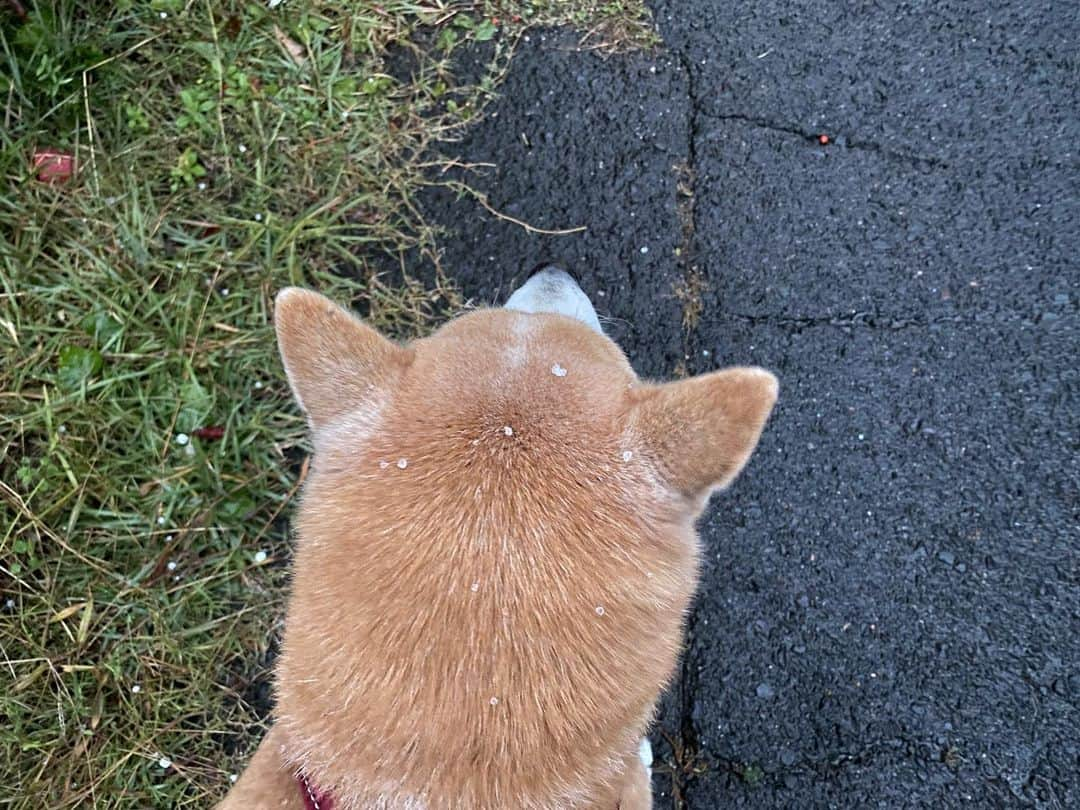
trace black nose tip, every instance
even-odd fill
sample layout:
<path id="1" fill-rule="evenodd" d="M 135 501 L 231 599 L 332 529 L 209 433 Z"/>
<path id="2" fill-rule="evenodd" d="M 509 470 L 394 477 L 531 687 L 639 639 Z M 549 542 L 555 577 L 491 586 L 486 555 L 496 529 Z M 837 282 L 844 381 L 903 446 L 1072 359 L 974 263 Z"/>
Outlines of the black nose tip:
<path id="1" fill-rule="evenodd" d="M 558 271 L 568 274 L 575 282 L 580 281 L 573 272 L 562 264 L 551 262 L 542 262 L 534 267 L 529 273 L 529 278 L 545 271 Z"/>

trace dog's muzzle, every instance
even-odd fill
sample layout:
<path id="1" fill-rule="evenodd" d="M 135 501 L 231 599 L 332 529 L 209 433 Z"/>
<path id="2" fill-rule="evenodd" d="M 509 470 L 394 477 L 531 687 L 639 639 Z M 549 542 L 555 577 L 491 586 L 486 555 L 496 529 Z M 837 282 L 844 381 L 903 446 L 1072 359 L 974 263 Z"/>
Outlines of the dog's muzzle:
<path id="1" fill-rule="evenodd" d="M 535 273 L 511 295 L 504 306 L 508 309 L 531 313 L 547 312 L 564 315 L 579 320 L 598 333 L 604 333 L 594 308 L 589 299 L 569 273 L 557 267 L 548 266 Z"/>

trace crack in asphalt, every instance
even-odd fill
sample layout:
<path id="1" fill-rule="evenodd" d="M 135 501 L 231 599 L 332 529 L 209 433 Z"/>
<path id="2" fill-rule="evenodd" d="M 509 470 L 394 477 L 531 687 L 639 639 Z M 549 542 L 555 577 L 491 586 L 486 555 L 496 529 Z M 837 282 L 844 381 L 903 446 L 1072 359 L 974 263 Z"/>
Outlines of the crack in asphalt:
<path id="1" fill-rule="evenodd" d="M 809 132 L 793 126 L 779 124 L 765 118 L 737 113 L 710 116 L 718 120 L 739 122 L 753 127 L 793 136 L 812 143 L 818 144 L 823 135 L 829 138 L 829 145 L 834 148 L 848 149 L 872 152 L 888 159 L 917 166 L 922 165 L 937 168 L 948 168 L 949 164 L 939 158 L 894 150 L 872 141 L 857 140 L 841 135 L 818 132 Z"/>
<path id="2" fill-rule="evenodd" d="M 686 156 L 676 183 L 676 206 L 682 230 L 680 241 L 681 252 L 680 263 L 685 284 L 695 271 L 694 259 L 696 255 L 697 212 L 695 183 L 697 170 L 697 140 L 700 134 L 700 119 L 701 113 L 696 74 L 686 54 L 680 51 L 677 56 L 685 77 L 688 102 Z M 685 631 L 687 640 L 681 660 L 678 687 L 679 726 L 676 731 L 679 741 L 678 759 L 671 771 L 671 798 L 673 810 L 681 810 L 687 805 L 684 798 L 686 783 L 692 776 L 694 763 L 700 749 L 699 735 L 693 720 L 693 710 L 697 686 L 697 672 L 691 661 L 689 641 L 693 634 L 697 619 L 696 607 L 687 615 Z M 683 329 L 683 349 L 686 356 L 697 355 L 690 351 L 691 333 Z"/>

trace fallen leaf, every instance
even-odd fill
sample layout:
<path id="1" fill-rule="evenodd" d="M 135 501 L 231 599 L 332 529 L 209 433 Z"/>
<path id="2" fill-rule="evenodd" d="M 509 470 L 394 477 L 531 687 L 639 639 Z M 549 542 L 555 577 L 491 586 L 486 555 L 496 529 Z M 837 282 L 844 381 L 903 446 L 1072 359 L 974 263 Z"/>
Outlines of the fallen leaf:
<path id="1" fill-rule="evenodd" d="M 50 624 L 62 621 L 67 618 L 68 618 L 84 608 L 88 604 L 85 602 L 81 602 L 69 606 L 59 611 L 48 620 Z"/>
<path id="2" fill-rule="evenodd" d="M 274 35 L 279 44 L 285 50 L 298 66 L 302 66 L 305 62 L 305 51 L 304 47 L 286 34 L 280 27 L 275 24 L 274 29 Z"/>
<path id="3" fill-rule="evenodd" d="M 12 321 L 0 318 L 0 325 L 7 331 L 15 345 L 18 346 L 19 342 L 18 333 Z"/>

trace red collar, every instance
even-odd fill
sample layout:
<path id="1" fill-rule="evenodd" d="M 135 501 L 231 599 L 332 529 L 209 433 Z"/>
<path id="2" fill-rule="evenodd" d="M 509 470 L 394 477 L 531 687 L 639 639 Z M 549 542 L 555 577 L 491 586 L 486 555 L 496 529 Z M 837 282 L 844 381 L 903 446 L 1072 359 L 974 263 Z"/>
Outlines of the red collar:
<path id="1" fill-rule="evenodd" d="M 305 775 L 300 772 L 297 776 L 297 785 L 306 810 L 333 810 L 334 802 L 332 796 L 319 790 L 311 784 Z"/>

